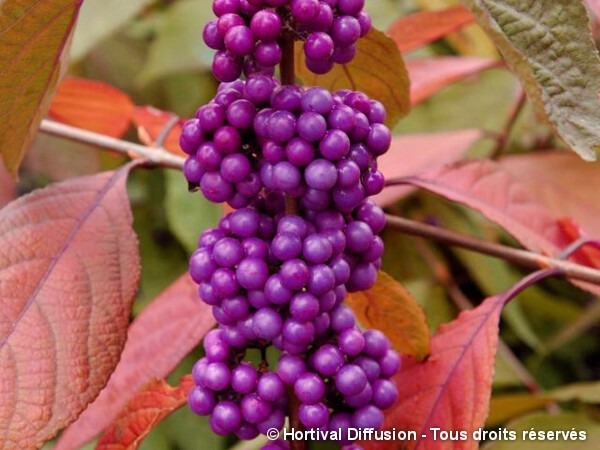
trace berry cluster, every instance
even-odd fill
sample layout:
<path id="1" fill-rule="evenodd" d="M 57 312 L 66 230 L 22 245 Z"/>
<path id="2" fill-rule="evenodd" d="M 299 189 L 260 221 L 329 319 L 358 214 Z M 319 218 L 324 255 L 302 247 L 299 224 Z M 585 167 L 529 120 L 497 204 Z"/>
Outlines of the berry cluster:
<path id="1" fill-rule="evenodd" d="M 199 186 L 205 196 L 213 202 L 228 202 L 234 208 L 247 207 L 263 187 L 297 198 L 307 210 L 324 211 L 333 205 L 343 213 L 350 213 L 368 196 L 378 194 L 384 187 L 384 177 L 377 167 L 377 158 L 389 149 L 392 134 L 383 123 L 386 117 L 383 105 L 359 92 L 342 91 L 332 94 L 324 88 L 316 87 L 305 89 L 299 86 L 282 86 L 272 77 L 261 75 L 250 78 L 247 82 L 238 81 L 221 85 L 214 100 L 198 110 L 196 117 L 185 124 L 181 140 L 184 151 L 189 154 L 183 171 L 191 186 Z"/>
<path id="2" fill-rule="evenodd" d="M 307 67 L 318 74 L 328 72 L 334 64 L 350 62 L 356 51 L 356 41 L 371 29 L 370 17 L 363 11 L 364 0 L 213 0 L 213 10 L 217 17 L 204 26 L 204 41 L 217 52 L 213 64 L 214 76 L 222 82 L 214 99 L 184 125 L 180 142 L 188 156 L 183 170 L 191 189 L 198 189 L 213 203 L 227 203 L 236 210 L 223 218 L 217 228 L 204 231 L 190 260 L 190 275 L 199 286 L 200 299 L 210 306 L 219 326 L 204 338 L 205 356 L 193 368 L 195 387 L 189 397 L 190 408 L 199 415 L 209 415 L 211 428 L 220 435 L 234 434 L 242 439 L 252 439 L 272 428 L 281 429 L 292 407 L 303 427 L 337 430 L 381 427 L 383 411 L 396 401 L 397 389 L 391 378 L 398 370 L 401 360 L 384 335 L 376 330 L 361 331 L 351 310 L 342 303 L 348 293 L 368 289 L 375 283 L 384 247 L 380 234 L 385 225 L 385 213 L 367 197 L 381 192 L 385 183 L 376 159 L 387 151 L 391 142 L 384 105 L 360 92 L 345 90 L 332 93 L 323 88 L 283 85 L 273 75 L 275 66 L 282 60 L 282 42 L 303 39 Z M 269 347 L 280 351 L 277 367 L 270 367 L 266 357 Z M 287 442 L 273 441 L 262 450 L 288 450 Z M 260 351 L 260 363 L 251 364 L 248 349 Z M 361 450 L 342 435 L 340 442 L 348 450 Z M 247 81 L 237 79 L 244 73 Z"/>
<path id="3" fill-rule="evenodd" d="M 336 211 L 309 214 L 312 220 L 282 213 L 280 201 L 261 202 L 262 214 L 257 208 L 243 208 L 224 216 L 217 229 L 208 230 L 201 235 L 198 249 L 190 259 L 190 275 L 199 284 L 202 300 L 211 306 L 220 326 L 204 339 L 206 357 L 199 361 L 194 370 L 194 379 L 197 385 L 190 398 L 191 409 L 196 413 L 211 416 L 211 427 L 216 433 L 226 435 L 233 432 L 240 438 L 249 439 L 272 428 L 282 428 L 288 406 L 285 398 L 286 386 L 293 390 L 300 402 L 299 419 L 306 428 L 378 428 L 384 419 L 381 410 L 392 406 L 397 396 L 396 386 L 388 379 L 397 371 L 400 361 L 385 336 L 377 330 L 359 331 L 353 312 L 342 304 L 349 286 L 374 282 L 376 268 L 365 279 L 365 272 L 356 266 L 353 270 L 348 262 L 350 249 L 373 248 L 374 235 L 368 223 L 351 219 L 347 224 L 343 215 Z M 272 345 L 282 352 L 277 372 L 269 371 L 265 364 L 256 368 L 243 360 L 247 348 L 265 348 Z M 369 201 L 365 201 L 358 213 L 372 224 L 382 224 L 381 210 Z M 354 228 L 357 224 L 370 230 L 367 236 Z"/>
<path id="4" fill-rule="evenodd" d="M 240 77 L 243 72 L 246 77 L 261 73 L 273 75 L 275 66 L 282 60 L 282 49 L 280 43 L 284 33 L 297 40 L 304 40 L 304 50 L 307 67 L 314 72 L 322 74 L 330 71 L 335 63 L 349 63 L 356 55 L 356 43 L 360 37 L 365 36 L 371 28 L 371 19 L 367 12 L 363 10 L 365 0 L 213 0 L 213 10 L 217 18 L 210 21 L 204 26 L 203 37 L 207 46 L 217 51 L 213 61 L 213 72 L 218 81 L 229 82 Z"/>

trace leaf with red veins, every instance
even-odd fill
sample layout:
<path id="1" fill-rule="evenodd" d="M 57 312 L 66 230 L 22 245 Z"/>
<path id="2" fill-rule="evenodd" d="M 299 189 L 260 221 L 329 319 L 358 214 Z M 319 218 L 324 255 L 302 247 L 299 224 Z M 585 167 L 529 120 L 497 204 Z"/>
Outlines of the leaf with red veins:
<path id="1" fill-rule="evenodd" d="M 203 337 L 215 324 L 210 307 L 199 300 L 197 286 L 186 273 L 164 291 L 142 311 L 130 327 L 127 341 L 120 361 L 109 382 L 97 398 L 61 436 L 54 450 L 71 450 L 78 449 L 97 435 L 111 423 L 134 396 L 136 392 L 153 379 L 166 377 L 200 341 Z"/>
<path id="2" fill-rule="evenodd" d="M 163 380 L 153 380 L 134 396 L 117 418 L 102 435 L 95 450 L 134 450 L 139 448 L 145 438 L 157 425 L 169 415 L 187 403 L 187 398 L 194 385 L 190 375 L 181 379 L 180 386 L 172 387 Z"/>
<path id="3" fill-rule="evenodd" d="M 383 429 L 403 430 L 416 432 L 416 441 L 371 441 L 361 443 L 368 450 L 476 450 L 479 443 L 471 438 L 473 432 L 484 425 L 488 413 L 494 369 L 494 364 L 498 341 L 499 319 L 506 297 L 501 295 L 489 299 L 475 309 L 463 312 L 456 320 L 439 328 L 431 341 L 431 355 L 423 364 L 409 357 L 404 359 L 402 368 L 395 378 L 399 392 L 397 403 L 386 414 Z M 470 439 L 462 441 L 442 441 L 438 435 L 436 441 L 431 428 L 438 428 L 444 431 L 466 431 Z"/>
<path id="4" fill-rule="evenodd" d="M 0 448 L 7 450 L 38 447 L 75 419 L 104 387 L 119 360 L 126 337 L 131 307 L 139 282 L 140 266 L 137 240 L 132 227 L 132 217 L 126 189 L 129 166 L 120 170 L 71 180 L 50 186 L 18 199 L 0 210 Z"/>

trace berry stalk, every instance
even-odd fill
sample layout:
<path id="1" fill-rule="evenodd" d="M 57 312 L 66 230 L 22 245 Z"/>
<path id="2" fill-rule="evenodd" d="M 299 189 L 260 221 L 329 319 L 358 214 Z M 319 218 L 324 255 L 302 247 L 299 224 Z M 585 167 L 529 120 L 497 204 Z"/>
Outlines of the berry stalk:
<path id="1" fill-rule="evenodd" d="M 294 42 L 293 35 L 287 33 L 282 40 L 282 60 L 280 66 L 280 73 L 282 85 L 295 85 L 295 65 Z M 292 430 L 302 430 L 303 428 L 299 415 L 299 411 L 301 403 L 294 392 L 294 389 L 290 387 L 287 392 L 289 413 L 289 425 Z M 286 194 L 285 199 L 285 211 L 287 215 L 297 215 L 299 210 L 297 200 Z M 302 440 L 292 440 L 290 443 L 291 450 L 306 450 L 306 443 Z"/>

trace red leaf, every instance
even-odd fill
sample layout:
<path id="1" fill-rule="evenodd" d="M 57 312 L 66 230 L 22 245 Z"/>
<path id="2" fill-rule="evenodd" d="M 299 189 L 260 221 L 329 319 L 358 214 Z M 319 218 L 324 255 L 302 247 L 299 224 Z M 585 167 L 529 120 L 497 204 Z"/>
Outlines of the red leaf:
<path id="1" fill-rule="evenodd" d="M 475 20 L 473 16 L 467 9 L 462 6 L 457 6 L 437 11 L 426 11 L 402 17 L 393 24 L 387 32 L 396 42 L 401 52 L 407 52 L 415 49 L 441 38 L 474 22 Z"/>
<path id="2" fill-rule="evenodd" d="M 170 112 L 162 111 L 152 107 L 147 106 L 145 107 L 136 107 L 133 116 L 133 121 L 135 125 L 144 129 L 152 140 L 155 141 L 165 129 L 171 119 L 177 116 Z M 163 145 L 168 150 L 176 154 L 185 155 L 179 145 L 179 139 L 184 121 L 183 119 L 179 119 L 168 133 Z"/>
<path id="3" fill-rule="evenodd" d="M 90 440 L 110 424 L 127 404 L 139 389 L 153 379 L 166 377 L 200 341 L 204 335 L 216 323 L 209 307 L 198 300 L 197 287 L 186 273 L 156 298 L 135 320 L 129 330 L 127 342 L 120 361 L 108 384 L 98 397 L 62 435 L 54 450 L 77 449 Z"/>
<path id="4" fill-rule="evenodd" d="M 496 67 L 500 67 L 502 63 L 496 60 L 470 57 L 450 57 L 422 58 L 415 58 L 406 60 L 406 65 L 411 82 L 411 104 L 414 106 L 427 99 L 449 85 L 455 82 L 485 70 Z"/>
<path id="5" fill-rule="evenodd" d="M 49 115 L 54 120 L 67 124 L 117 138 L 123 136 L 131 123 L 134 105 L 128 96 L 120 90 L 101 82 L 75 78 L 66 78 L 60 84 L 50 106 Z"/>
<path id="6" fill-rule="evenodd" d="M 54 185 L 18 199 L 0 210 L 0 368 L 0 449 L 34 448 L 53 436 L 61 428 L 73 421 L 106 384 L 119 359 L 126 336 L 131 306 L 139 281 L 139 256 L 126 189 L 128 167 L 118 171 L 80 178 Z"/>
<path id="7" fill-rule="evenodd" d="M 153 380 L 131 400 L 127 406 L 121 413 L 118 418 L 104 433 L 96 446 L 96 450 L 135 450 L 140 446 L 144 439 L 156 425 L 174 411 L 186 404 L 188 395 L 193 387 L 193 381 L 189 375 L 181 380 L 180 386 L 173 388 L 163 380 Z"/>
<path id="8" fill-rule="evenodd" d="M 391 150 L 380 158 L 379 166 L 388 180 L 419 174 L 425 170 L 451 163 L 461 158 L 471 145 L 483 136 L 482 130 L 467 129 L 462 130 L 428 134 L 403 135 L 394 137 Z M 387 187 L 383 192 L 374 198 L 376 202 L 382 206 L 387 206 L 416 190 L 409 186 Z"/>
<path id="9" fill-rule="evenodd" d="M 431 343 L 432 352 L 425 364 L 409 358 L 395 378 L 399 392 L 399 398 L 393 409 L 387 413 L 383 429 L 416 431 L 416 440 L 404 442 L 403 450 L 475 450 L 479 443 L 471 438 L 465 441 L 447 441 L 435 440 L 431 428 L 439 428 L 445 431 L 466 431 L 470 437 L 474 431 L 483 426 L 488 413 L 498 336 L 499 320 L 506 296 L 502 295 L 487 300 L 476 309 L 464 312 L 454 321 L 439 328 Z M 399 448 L 399 441 L 371 441 L 363 444 L 367 450 L 390 450 Z"/>

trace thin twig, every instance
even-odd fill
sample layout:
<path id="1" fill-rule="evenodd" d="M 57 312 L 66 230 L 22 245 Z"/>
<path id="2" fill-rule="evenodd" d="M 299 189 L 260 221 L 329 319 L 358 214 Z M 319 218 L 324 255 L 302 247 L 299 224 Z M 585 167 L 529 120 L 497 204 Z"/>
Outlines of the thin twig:
<path id="1" fill-rule="evenodd" d="M 50 120 L 42 120 L 40 127 L 41 132 L 51 135 L 109 150 L 124 154 L 130 157 L 140 157 L 145 159 L 149 162 L 164 167 L 178 169 L 182 169 L 185 159 L 172 153 L 161 147 L 150 147 L 114 138 Z"/>
<path id="2" fill-rule="evenodd" d="M 490 158 L 495 159 L 499 158 L 506 149 L 511 132 L 522 110 L 526 103 L 527 98 L 523 88 L 519 85 L 517 89 L 516 98 L 509 113 L 502 130 L 498 133 L 496 146 Z"/>
<path id="3" fill-rule="evenodd" d="M 406 233 L 474 251 L 503 259 L 524 267 L 537 270 L 541 268 L 558 268 L 564 273 L 565 277 L 600 285 L 600 271 L 589 267 L 532 252 L 482 240 L 477 238 L 460 234 L 446 229 L 395 216 L 387 215 L 387 225 Z"/>
<path id="4" fill-rule="evenodd" d="M 461 310 L 466 310 L 473 309 L 474 305 L 467 297 L 457 284 L 446 263 L 438 257 L 426 243 L 423 239 L 417 238 L 413 238 L 417 249 L 431 269 L 439 283 L 444 286 L 455 305 Z M 499 337 L 498 348 L 498 353 L 502 355 L 504 359 L 527 389 L 534 393 L 538 393 L 541 389 L 539 384 L 535 378 L 515 355 L 507 344 Z"/>

